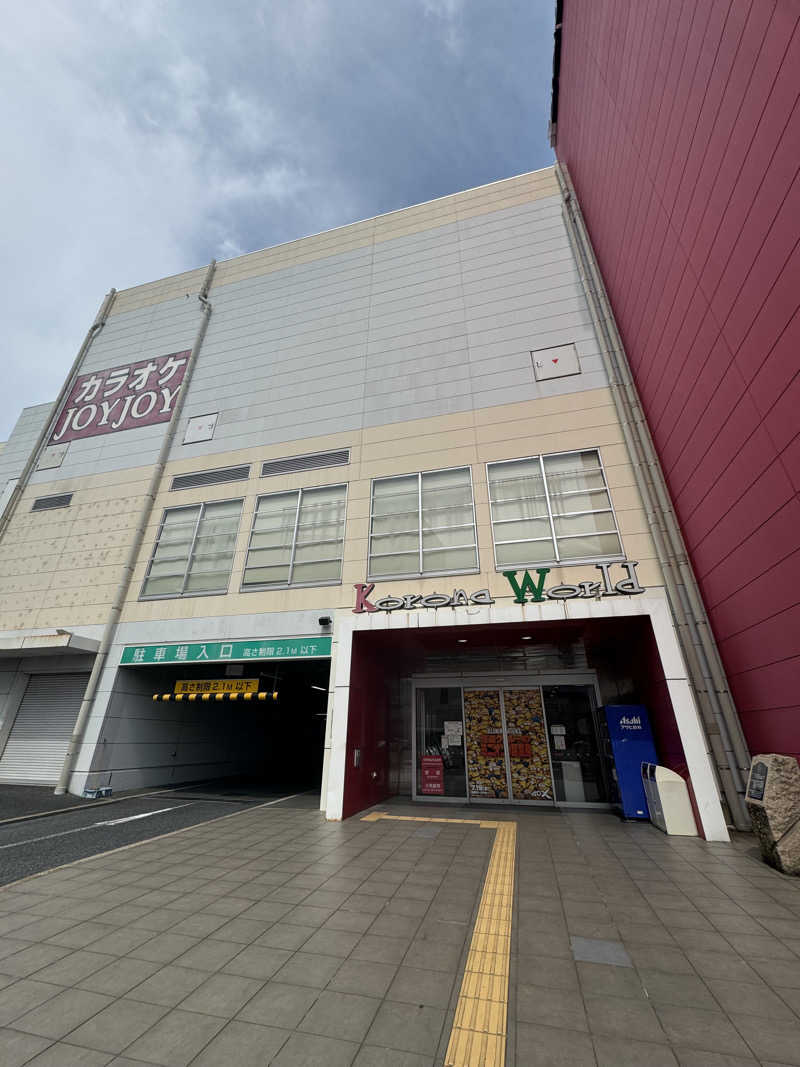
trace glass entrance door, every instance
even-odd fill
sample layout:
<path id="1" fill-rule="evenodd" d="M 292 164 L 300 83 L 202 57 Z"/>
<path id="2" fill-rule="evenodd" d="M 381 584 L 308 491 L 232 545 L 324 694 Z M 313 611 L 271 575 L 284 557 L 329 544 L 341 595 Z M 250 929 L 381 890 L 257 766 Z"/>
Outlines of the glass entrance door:
<path id="1" fill-rule="evenodd" d="M 414 720 L 416 762 L 415 796 L 531 804 L 576 803 L 606 803 L 608 794 L 600 752 L 594 692 L 592 685 L 558 685 L 534 686 L 421 686 L 416 689 Z"/>
<path id="2" fill-rule="evenodd" d="M 583 685 L 544 686 L 544 700 L 546 711 L 556 800 L 567 803 L 605 803 L 609 798 L 599 746 L 597 714 L 592 687 Z"/>
<path id="3" fill-rule="evenodd" d="M 468 783 L 470 799 L 510 799 L 510 792 L 504 724 L 499 690 L 489 689 L 464 690 L 464 715 L 466 735 Z"/>
<path id="4" fill-rule="evenodd" d="M 437 687 L 416 690 L 415 729 L 416 767 L 416 795 L 463 798 L 467 797 L 466 784 L 461 687 Z"/>
<path id="5" fill-rule="evenodd" d="M 464 713 L 466 736 L 468 784 L 470 799 L 552 802 L 554 798 L 541 691 L 538 687 L 522 689 L 464 689 Z"/>
<path id="6" fill-rule="evenodd" d="M 506 689 L 502 691 L 507 744 L 509 773 L 513 799 L 531 801 L 553 801 L 554 794 L 541 690 L 534 689 Z"/>

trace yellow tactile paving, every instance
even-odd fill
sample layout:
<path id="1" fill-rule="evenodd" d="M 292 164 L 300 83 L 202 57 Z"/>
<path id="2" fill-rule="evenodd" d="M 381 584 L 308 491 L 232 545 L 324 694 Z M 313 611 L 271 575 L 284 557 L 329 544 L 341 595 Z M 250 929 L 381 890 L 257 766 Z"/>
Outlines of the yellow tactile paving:
<path id="1" fill-rule="evenodd" d="M 364 821 L 388 820 L 478 825 L 484 829 L 494 829 L 496 833 L 466 964 L 445 1059 L 445 1067 L 503 1067 L 505 1060 L 511 933 L 516 847 L 516 823 L 484 820 L 454 819 L 413 816 L 397 816 L 375 812 L 364 817 Z"/>

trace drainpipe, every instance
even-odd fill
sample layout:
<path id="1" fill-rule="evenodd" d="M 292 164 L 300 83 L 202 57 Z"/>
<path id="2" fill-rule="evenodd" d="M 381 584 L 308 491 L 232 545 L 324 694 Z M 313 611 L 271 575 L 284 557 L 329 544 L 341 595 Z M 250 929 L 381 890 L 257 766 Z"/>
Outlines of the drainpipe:
<path id="1" fill-rule="evenodd" d="M 6 508 L 0 520 L 0 539 L 1 541 L 22 494 L 27 487 L 30 476 L 36 469 L 42 451 L 50 437 L 64 402 L 72 389 L 83 361 L 91 346 L 94 339 L 104 326 L 116 296 L 116 290 L 112 288 L 106 295 L 93 323 L 87 333 L 52 409 L 52 413 L 40 433 L 7 503 Z"/>
<path id="2" fill-rule="evenodd" d="M 60 795 L 67 791 L 101 675 L 116 633 L 121 613 L 129 591 L 135 567 L 155 502 L 199 353 L 204 340 L 212 310 L 208 297 L 216 266 L 216 259 L 210 263 L 198 296 L 201 306 L 202 319 L 192 347 L 181 387 L 156 460 L 124 566 L 122 576 L 116 591 L 90 676 L 65 756 L 55 794 Z"/>
<path id="3" fill-rule="evenodd" d="M 600 347 L 614 402 L 665 581 L 666 591 L 712 753 L 730 815 L 737 829 L 752 829 L 744 800 L 750 756 L 718 651 L 661 468 L 587 230 L 568 171 L 562 162 L 555 166 L 563 200 L 563 214 Z"/>

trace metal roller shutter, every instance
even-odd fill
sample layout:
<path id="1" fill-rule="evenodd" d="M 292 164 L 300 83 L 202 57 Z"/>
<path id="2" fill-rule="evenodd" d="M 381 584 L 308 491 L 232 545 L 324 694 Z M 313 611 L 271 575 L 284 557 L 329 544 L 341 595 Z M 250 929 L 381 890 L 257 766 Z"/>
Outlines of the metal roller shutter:
<path id="1" fill-rule="evenodd" d="M 0 781 L 54 784 L 58 781 L 71 734 L 89 678 L 88 672 L 31 676 L 0 761 Z"/>

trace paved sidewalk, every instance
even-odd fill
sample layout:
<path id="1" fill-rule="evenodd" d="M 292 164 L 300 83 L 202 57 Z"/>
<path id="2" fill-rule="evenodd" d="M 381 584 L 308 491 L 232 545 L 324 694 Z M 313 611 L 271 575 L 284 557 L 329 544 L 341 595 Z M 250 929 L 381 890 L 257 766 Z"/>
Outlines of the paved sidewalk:
<path id="1" fill-rule="evenodd" d="M 274 1064 L 280 1067 L 421 1067 L 443 1063 L 472 927 L 495 834 L 477 825 L 394 821 L 327 823 L 318 811 L 283 805 L 253 809 L 17 883 L 0 891 L 0 1063 L 5 1067 L 130 1067 L 149 1063 L 169 1067 Z M 392 803 L 379 809 L 395 815 L 517 821 L 518 852 L 512 938 L 507 1063 L 512 1067 L 564 1065 L 730 1067 L 800 1063 L 800 885 L 754 860 L 749 842 L 726 846 L 665 837 L 649 826 L 622 824 L 612 816 Z"/>

